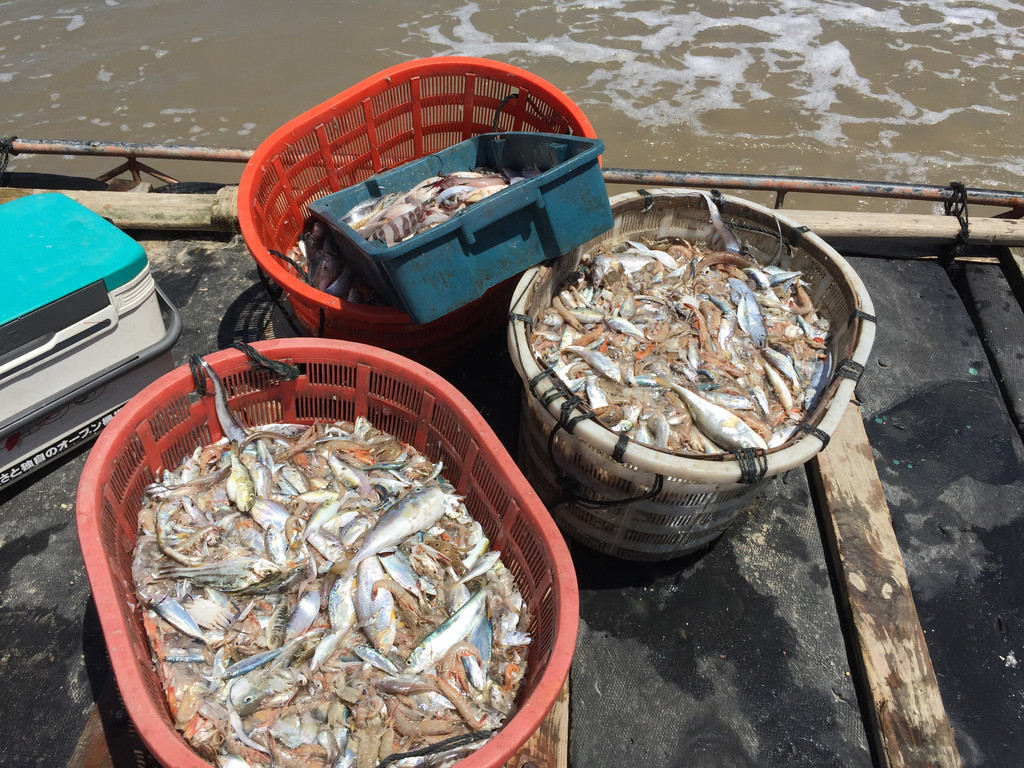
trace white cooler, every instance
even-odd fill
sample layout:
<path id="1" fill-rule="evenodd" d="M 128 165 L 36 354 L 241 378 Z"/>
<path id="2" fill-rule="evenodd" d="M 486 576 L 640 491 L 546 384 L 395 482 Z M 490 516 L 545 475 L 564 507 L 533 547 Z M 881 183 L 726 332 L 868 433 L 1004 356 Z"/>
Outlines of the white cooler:
<path id="1" fill-rule="evenodd" d="M 25 196 L 0 206 L 0 409 L 0 489 L 95 437 L 117 409 L 152 381 L 174 368 L 170 351 L 181 332 L 180 315 L 155 284 L 144 248 L 115 226 L 65 195 L 50 193 Z"/>

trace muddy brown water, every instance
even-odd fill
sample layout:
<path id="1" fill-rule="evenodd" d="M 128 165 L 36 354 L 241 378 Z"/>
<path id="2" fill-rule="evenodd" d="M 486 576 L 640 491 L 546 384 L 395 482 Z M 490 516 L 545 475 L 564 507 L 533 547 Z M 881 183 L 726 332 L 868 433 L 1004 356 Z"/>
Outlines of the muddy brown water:
<path id="1" fill-rule="evenodd" d="M 241 0 L 185 5 L 164 0 L 61 2 L 54 0 L 0 1 L 0 137 L 192 144 L 252 148 L 287 120 L 390 65 L 435 54 L 489 57 L 527 69 L 560 87 L 583 109 L 606 145 L 604 163 L 608 167 L 831 177 L 945 185 L 954 180 L 975 188 L 1024 189 L 1020 61 L 1024 52 L 1024 5 L 1011 2 L 856 2 L 799 0 L 669 3 L 635 0 L 529 2 L 525 0 L 443 0 L 431 8 L 402 2 L 307 2 L 299 5 Z M 110 159 L 35 155 L 12 157 L 8 170 L 98 176 L 118 164 Z M 237 182 L 242 165 L 163 161 L 152 164 L 181 180 Z M 793 195 L 793 205 L 825 208 L 878 208 L 878 201 Z M 755 202 L 770 202 L 768 194 L 751 193 Z"/>

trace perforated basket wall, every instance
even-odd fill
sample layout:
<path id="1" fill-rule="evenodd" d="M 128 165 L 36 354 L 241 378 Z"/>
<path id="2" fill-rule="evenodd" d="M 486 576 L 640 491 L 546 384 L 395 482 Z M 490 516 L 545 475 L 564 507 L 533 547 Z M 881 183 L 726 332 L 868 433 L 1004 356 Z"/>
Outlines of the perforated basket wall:
<path id="1" fill-rule="evenodd" d="M 503 63 L 474 57 L 439 57 L 415 60 L 383 70 L 291 120 L 262 142 L 244 169 L 239 186 L 238 213 L 243 238 L 259 267 L 284 291 L 303 333 L 361 342 L 389 349 L 436 368 L 453 361 L 470 345 L 503 325 L 516 278 L 498 284 L 478 299 L 438 319 L 417 326 L 404 311 L 392 306 L 369 306 L 343 301 L 313 288 L 271 250 L 285 253 L 295 244 L 309 216 L 308 203 L 366 180 L 369 176 L 493 130 L 563 133 L 596 138 L 590 123 L 574 103 L 556 87 L 531 73 Z"/>
<path id="2" fill-rule="evenodd" d="M 268 357 L 299 366 L 301 377 L 288 382 L 250 368 L 248 357 L 235 349 L 206 356 L 225 383 L 233 412 L 249 427 L 277 421 L 302 422 L 351 420 L 360 415 L 444 465 L 443 476 L 453 484 L 515 576 L 535 620 L 527 674 L 516 715 L 485 746 L 459 764 L 465 768 L 503 765 L 539 726 L 556 699 L 569 670 L 576 639 L 579 605 L 574 569 L 562 537 L 537 496 L 485 421 L 468 400 L 443 379 L 420 365 L 384 350 L 347 342 L 307 338 L 264 342 L 252 345 Z M 116 680 L 130 715 L 145 744 L 166 768 L 209 765 L 195 754 L 174 727 L 151 656 L 131 578 L 131 563 L 143 490 L 163 467 L 175 467 L 198 446 L 221 437 L 212 396 L 197 398 L 189 366 L 182 366 L 160 378 L 130 401 L 103 430 L 84 467 L 77 495 L 77 526 L 86 569 Z"/>
<path id="3" fill-rule="evenodd" d="M 572 251 L 555 264 L 526 271 L 516 289 L 508 331 L 509 352 L 523 381 L 519 457 L 520 466 L 565 532 L 598 551 L 631 560 L 663 560 L 689 553 L 712 541 L 733 522 L 773 476 L 806 462 L 823 448 L 823 439 L 801 430 L 785 444 L 768 451 L 758 473 L 745 477 L 739 460 L 732 454 L 701 456 L 673 454 L 630 441 L 618 460 L 614 457 L 619 436 L 593 419 L 580 419 L 569 429 L 563 428 L 580 410 L 562 414 L 565 401 L 542 371 L 529 346 L 527 317 L 533 320 L 550 304 L 552 295 L 579 264 L 581 256 L 603 244 L 642 237 L 653 239 L 674 235 L 693 241 L 708 241 L 713 233 L 703 197 L 680 190 L 658 189 L 612 197 L 614 229 Z M 848 263 L 820 238 L 779 213 L 738 198 L 724 196 L 721 213 L 743 240 L 766 254 L 779 251 L 778 230 L 791 248 L 780 266 L 803 271 L 816 309 L 832 324 L 828 343 L 835 369 L 850 373 L 834 376 L 807 422 L 826 435 L 833 434 L 852 395 L 858 374 L 866 362 L 874 339 L 873 308 L 865 287 Z"/>

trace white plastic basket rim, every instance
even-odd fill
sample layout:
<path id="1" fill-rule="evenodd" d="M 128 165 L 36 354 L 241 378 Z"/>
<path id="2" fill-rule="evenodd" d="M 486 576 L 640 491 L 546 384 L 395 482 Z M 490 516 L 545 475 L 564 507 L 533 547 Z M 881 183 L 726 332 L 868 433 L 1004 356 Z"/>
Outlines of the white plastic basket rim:
<path id="1" fill-rule="evenodd" d="M 829 436 L 833 435 L 854 393 L 857 380 L 835 374 L 843 360 L 848 360 L 863 369 L 869 357 L 875 334 L 874 308 L 865 286 L 848 262 L 821 238 L 785 215 L 741 198 L 722 195 L 724 203 L 769 221 L 777 221 L 786 240 L 792 242 L 795 235 L 800 237 L 798 247 L 806 252 L 812 249 L 825 256 L 840 275 L 853 297 L 855 316 L 851 319 L 854 329 L 851 346 L 837 356 L 831 380 L 809 422 L 817 429 Z M 539 266 L 526 271 L 517 286 L 513 300 L 508 328 L 508 344 L 513 363 L 524 382 L 525 396 L 536 398 L 556 420 L 561 420 L 565 397 L 560 395 L 549 377 L 536 378 L 544 372 L 532 354 L 524 318 L 535 285 L 547 267 Z M 698 457 L 671 454 L 630 441 L 620 455 L 622 463 L 632 465 L 640 471 L 712 484 L 743 482 L 744 473 L 740 462 L 733 453 Z M 803 464 L 820 452 L 826 443 L 814 434 L 800 430 L 787 443 L 767 451 L 764 478 L 776 475 Z M 617 221 L 620 211 L 651 206 L 656 202 L 704 201 L 693 192 L 675 189 L 650 189 L 643 192 L 628 192 L 613 197 L 610 202 Z M 615 455 L 620 436 L 592 419 L 580 419 L 573 427 L 572 435 L 611 457 Z M 561 257 L 578 263 L 579 257 L 596 243 L 592 241 Z M 537 382 L 531 392 L 528 382 Z"/>

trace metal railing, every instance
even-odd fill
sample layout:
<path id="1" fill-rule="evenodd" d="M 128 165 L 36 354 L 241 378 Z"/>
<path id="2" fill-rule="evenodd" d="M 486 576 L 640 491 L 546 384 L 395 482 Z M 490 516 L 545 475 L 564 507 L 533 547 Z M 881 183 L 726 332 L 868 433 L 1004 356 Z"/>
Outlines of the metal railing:
<path id="1" fill-rule="evenodd" d="M 957 194 L 952 185 L 946 186 L 817 177 L 629 169 L 604 167 L 603 174 L 605 183 L 644 186 L 664 186 L 773 192 L 776 196 L 775 207 L 781 208 L 788 193 L 807 193 L 951 203 Z M 180 145 L 69 140 L 0 139 L 0 171 L 8 154 L 43 154 L 123 157 L 124 162 L 97 179 L 108 181 L 127 171 L 137 182 L 145 172 L 167 183 L 176 183 L 176 179 L 141 162 L 138 158 L 210 161 L 244 163 L 252 157 L 254 150 L 194 145 Z M 965 188 L 967 204 L 1005 207 L 1011 209 L 999 216 L 1014 218 L 1024 216 L 1024 192 L 971 188 Z"/>

